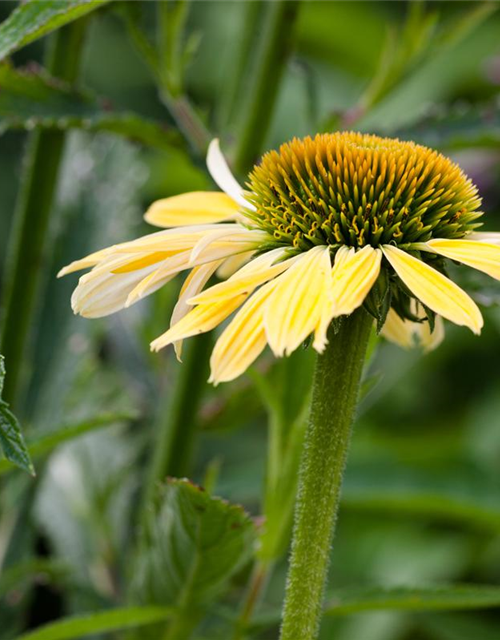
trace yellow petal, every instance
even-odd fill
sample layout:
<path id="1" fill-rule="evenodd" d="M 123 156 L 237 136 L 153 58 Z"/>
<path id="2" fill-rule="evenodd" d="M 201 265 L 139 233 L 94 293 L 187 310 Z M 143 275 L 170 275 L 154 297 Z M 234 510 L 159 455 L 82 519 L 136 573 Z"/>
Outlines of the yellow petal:
<path id="1" fill-rule="evenodd" d="M 474 333 L 479 334 L 483 324 L 482 316 L 476 304 L 462 289 L 442 274 L 422 261 L 395 247 L 385 244 L 382 249 L 385 256 L 399 277 L 410 290 L 422 303 L 433 311 L 456 324 L 468 326 Z"/>
<path id="2" fill-rule="evenodd" d="M 263 307 L 275 285 L 275 281 L 263 287 L 248 300 L 234 318 L 219 338 L 212 353 L 210 362 L 211 366 L 211 376 L 209 381 L 215 384 L 232 380 L 242 374 L 254 361 L 266 346 L 266 337 L 263 322 Z"/>
<path id="3" fill-rule="evenodd" d="M 500 232 L 473 232 L 467 236 L 467 240 L 482 242 L 488 242 L 492 244 L 500 244 Z"/>
<path id="4" fill-rule="evenodd" d="M 419 341 L 425 352 L 428 352 L 433 350 L 439 346 L 445 337 L 445 332 L 443 319 L 439 316 L 436 316 L 435 321 L 434 329 L 431 333 L 429 322 L 418 324 L 419 329 L 417 334 Z"/>
<path id="5" fill-rule="evenodd" d="M 112 248 L 101 250 L 91 254 L 82 259 L 74 261 L 60 270 L 57 275 L 58 278 L 73 272 L 95 266 L 100 262 L 110 256 L 112 252 Z"/>
<path id="6" fill-rule="evenodd" d="M 170 344 L 182 339 L 209 331 L 214 328 L 226 319 L 234 310 L 240 306 L 247 297 L 245 294 L 240 296 L 214 304 L 200 305 L 196 307 L 185 316 L 176 324 L 163 334 L 151 343 L 151 350 L 157 351 Z"/>
<path id="7" fill-rule="evenodd" d="M 332 285 L 331 294 L 334 306 L 334 316 L 346 315 L 350 314 L 361 305 L 378 277 L 380 270 L 382 255 L 381 251 L 370 246 L 365 246 L 360 250 L 347 256 L 343 256 L 341 261 L 332 269 Z"/>
<path id="8" fill-rule="evenodd" d="M 382 329 L 381 334 L 384 338 L 405 349 L 409 349 L 415 346 L 416 328 L 418 324 L 407 319 L 403 319 L 391 308 L 388 313 L 386 320 Z"/>
<path id="9" fill-rule="evenodd" d="M 178 300 L 173 310 L 170 323 L 172 327 L 183 318 L 193 308 L 186 302 L 204 288 L 206 283 L 217 269 L 222 261 L 216 261 L 193 268 L 187 277 L 181 289 Z M 174 347 L 177 358 L 180 362 L 181 357 L 183 340 L 179 340 L 174 343 Z"/>
<path id="10" fill-rule="evenodd" d="M 209 146 L 206 160 L 208 169 L 214 181 L 219 187 L 223 191 L 235 201 L 244 207 L 255 210 L 255 207 L 245 199 L 243 190 L 233 175 L 228 165 L 224 156 L 221 151 L 218 139 L 213 139 Z"/>
<path id="11" fill-rule="evenodd" d="M 492 243 L 481 241 L 453 239 L 434 239 L 424 244 L 432 250 L 432 251 L 451 259 L 460 262 L 483 272 L 496 279 L 500 279 L 500 246 Z"/>
<path id="12" fill-rule="evenodd" d="M 189 301 L 190 304 L 204 304 L 217 301 L 227 297 L 231 297 L 244 293 L 251 293 L 256 287 L 277 276 L 285 271 L 296 261 L 296 257 L 290 259 L 279 263 L 275 265 L 271 264 L 284 254 L 284 249 L 277 249 L 268 252 L 249 262 L 225 282 L 218 283 L 203 292 Z"/>
<path id="13" fill-rule="evenodd" d="M 232 276 L 235 273 L 250 260 L 255 253 L 255 251 L 250 251 L 242 254 L 235 255 L 225 260 L 221 265 L 217 271 L 217 275 L 220 279 L 225 280 Z"/>
<path id="14" fill-rule="evenodd" d="M 81 277 L 78 285 L 73 293 L 71 300 L 73 311 L 87 318 L 96 318 L 109 315 L 123 308 L 131 290 L 135 288 L 140 281 L 148 276 L 154 266 L 150 266 L 142 270 L 118 275 L 105 270 L 95 270 Z"/>
<path id="15" fill-rule="evenodd" d="M 158 227 L 176 227 L 220 222 L 235 219 L 238 212 L 242 207 L 226 194 L 221 192 L 206 192 L 198 191 L 179 195 L 159 200 L 151 205 L 144 217 L 147 222 Z"/>
<path id="16" fill-rule="evenodd" d="M 276 280 L 276 286 L 271 295 L 264 311 L 264 322 L 268 343 L 276 356 L 288 355 L 296 349 L 315 328 L 320 319 L 324 302 L 324 297 L 328 295 L 327 286 L 330 276 L 331 266 L 329 248 L 325 246 L 319 246 L 301 254 L 291 267 Z"/>

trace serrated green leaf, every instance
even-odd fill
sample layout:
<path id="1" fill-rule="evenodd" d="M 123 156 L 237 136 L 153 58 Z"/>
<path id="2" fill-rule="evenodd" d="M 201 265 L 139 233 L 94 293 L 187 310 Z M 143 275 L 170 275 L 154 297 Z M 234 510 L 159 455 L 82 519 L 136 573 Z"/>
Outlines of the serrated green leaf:
<path id="1" fill-rule="evenodd" d="M 251 556 L 255 533 L 252 521 L 242 508 L 210 495 L 201 488 L 186 480 L 170 479 L 160 490 L 147 519 L 142 534 L 138 557 L 134 569 L 133 592 L 138 601 L 154 604 L 162 604 L 193 611 L 213 601 L 227 586 L 230 578 Z"/>
<path id="2" fill-rule="evenodd" d="M 34 476 L 34 470 L 21 430 L 18 420 L 9 409 L 7 404 L 0 399 L 0 443 L 0 447 L 5 457 L 9 461 Z M 3 388 L 6 371 L 3 356 L 0 356 L 0 398 Z"/>
<path id="3" fill-rule="evenodd" d="M 110 0 L 46 0 L 42 1 L 34 0 L 28 0 L 15 9 L 0 26 L 0 60 L 26 45 L 100 7 Z"/>
<path id="4" fill-rule="evenodd" d="M 417 611 L 477 609 L 496 607 L 500 606 L 500 587 L 496 586 L 466 585 L 449 585 L 445 586 L 432 586 L 420 588 L 406 587 L 383 588 L 379 587 L 361 588 L 355 588 L 340 590 L 332 597 L 327 599 L 325 610 L 325 615 L 345 615 L 362 611 L 379 610 L 394 610 Z"/>
<path id="5" fill-rule="evenodd" d="M 70 425 L 59 428 L 52 433 L 46 434 L 36 439 L 27 442 L 27 447 L 30 458 L 35 459 L 44 456 L 51 452 L 57 447 L 82 435 L 110 425 L 131 420 L 135 417 L 130 414 L 105 414 L 76 424 Z M 13 468 L 13 463 L 6 460 L 0 460 L 0 476 Z"/>
<path id="6" fill-rule="evenodd" d="M 34 130 L 38 128 L 60 130 L 75 128 L 93 132 L 102 131 L 126 137 L 144 144 L 161 148 L 171 148 L 179 145 L 179 136 L 162 124 L 131 112 L 115 113 L 110 107 L 106 99 L 98 97 L 91 93 L 75 89 L 68 84 L 47 74 L 43 69 L 32 70 L 16 69 L 4 62 L 0 67 L 0 134 L 10 129 Z"/>
<path id="7" fill-rule="evenodd" d="M 16 640 L 71 640 L 94 634 L 116 631 L 147 625 L 167 620 L 171 613 L 168 609 L 160 607 L 130 607 L 72 617 L 52 623 L 47 624 L 35 630 L 17 637 Z"/>

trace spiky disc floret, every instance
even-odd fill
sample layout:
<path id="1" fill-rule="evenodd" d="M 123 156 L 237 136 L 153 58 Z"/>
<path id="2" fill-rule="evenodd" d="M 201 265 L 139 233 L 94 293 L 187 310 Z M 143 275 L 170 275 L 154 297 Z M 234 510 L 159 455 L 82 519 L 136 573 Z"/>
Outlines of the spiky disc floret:
<path id="1" fill-rule="evenodd" d="M 480 225 L 475 221 L 482 215 L 479 209 L 481 202 L 476 188 L 457 165 L 439 153 L 415 143 L 352 132 L 317 135 L 313 138 L 295 139 L 266 154 L 250 175 L 250 200 L 257 210 L 248 214 L 257 225 L 271 234 L 279 245 L 293 245 L 296 249 L 305 250 L 317 245 L 360 247 L 368 244 L 374 246 L 394 242 L 400 246 L 427 241 L 433 238 L 462 238 Z"/>

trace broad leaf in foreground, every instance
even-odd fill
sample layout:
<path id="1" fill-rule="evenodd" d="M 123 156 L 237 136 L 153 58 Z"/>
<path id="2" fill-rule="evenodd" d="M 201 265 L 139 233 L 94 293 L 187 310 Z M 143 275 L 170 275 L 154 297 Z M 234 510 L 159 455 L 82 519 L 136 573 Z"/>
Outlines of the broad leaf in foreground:
<path id="1" fill-rule="evenodd" d="M 46 0 L 42 1 L 34 0 L 29 0 L 16 8 L 0 26 L 0 60 L 22 47 L 71 22 L 109 2 L 109 0 Z"/>
<path id="2" fill-rule="evenodd" d="M 220 594 L 228 584 L 230 578 L 249 558 L 253 550 L 254 526 L 250 518 L 240 506 L 232 505 L 221 499 L 212 497 L 200 487 L 182 479 L 169 479 L 161 489 L 149 514 L 142 536 L 141 546 L 136 564 L 133 587 L 136 599 L 149 604 L 162 604 L 193 611 L 206 605 Z"/>
<path id="3" fill-rule="evenodd" d="M 34 476 L 34 468 L 21 432 L 21 428 L 17 419 L 9 409 L 7 404 L 1 400 L 1 397 L 5 375 L 5 368 L 3 356 L 0 356 L 0 447 L 6 459 Z"/>

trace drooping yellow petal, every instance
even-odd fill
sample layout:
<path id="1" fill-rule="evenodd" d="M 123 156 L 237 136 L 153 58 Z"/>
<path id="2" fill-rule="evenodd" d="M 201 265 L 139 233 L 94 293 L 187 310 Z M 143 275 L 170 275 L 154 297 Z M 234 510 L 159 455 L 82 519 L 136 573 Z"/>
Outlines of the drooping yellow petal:
<path id="1" fill-rule="evenodd" d="M 255 251 L 250 251 L 244 253 L 233 256 L 225 260 L 221 265 L 217 271 L 217 275 L 220 279 L 225 280 L 231 277 L 235 273 L 250 260 L 255 253 Z"/>
<path id="2" fill-rule="evenodd" d="M 492 244 L 500 244 L 500 232 L 473 232 L 467 236 L 467 240 L 482 242 L 488 242 Z"/>
<path id="3" fill-rule="evenodd" d="M 241 295 L 215 304 L 199 305 L 193 309 L 176 324 L 163 334 L 151 343 L 151 350 L 157 351 L 171 343 L 196 335 L 209 331 L 214 328 L 222 322 L 236 309 L 242 304 L 248 295 Z"/>
<path id="4" fill-rule="evenodd" d="M 419 329 L 417 334 L 419 341 L 425 352 L 431 351 L 438 347 L 444 339 L 445 335 L 445 331 L 443 319 L 439 316 L 436 315 L 434 329 L 431 333 L 429 322 L 425 322 L 418 325 Z"/>
<path id="5" fill-rule="evenodd" d="M 385 256 L 399 277 L 415 296 L 425 305 L 438 314 L 458 325 L 468 326 L 474 333 L 479 334 L 483 325 L 483 320 L 480 312 L 474 301 L 458 286 L 442 274 L 422 261 L 395 247 L 385 244 L 382 249 Z"/>
<path id="6" fill-rule="evenodd" d="M 361 305 L 378 277 L 380 270 L 382 255 L 381 251 L 370 246 L 365 246 L 360 250 L 345 257 L 332 270 L 332 296 L 334 307 L 334 316 L 346 315 L 350 314 Z"/>
<path id="7" fill-rule="evenodd" d="M 330 277 L 331 266 L 329 248 L 325 246 L 318 246 L 301 255 L 287 271 L 276 279 L 276 285 L 269 299 L 264 312 L 264 323 L 268 342 L 275 355 L 279 357 L 290 354 L 313 332 L 320 319 Z"/>
<path id="8" fill-rule="evenodd" d="M 103 260 L 109 257 L 112 253 L 112 248 L 108 248 L 90 254 L 84 258 L 74 261 L 60 270 L 57 275 L 58 278 L 62 277 L 73 272 L 88 268 L 93 267 Z"/>
<path id="9" fill-rule="evenodd" d="M 489 242 L 457 239 L 434 239 L 419 245 L 423 250 L 426 246 L 433 252 L 451 259 L 460 262 L 483 272 L 496 279 L 500 279 L 500 246 Z"/>
<path id="10" fill-rule="evenodd" d="M 155 201 L 149 208 L 144 217 L 147 222 L 153 225 L 164 228 L 213 223 L 235 219 L 241 206 L 225 193 L 221 192 L 205 192 L 199 191 L 179 195 Z"/>
<path id="11" fill-rule="evenodd" d="M 114 274 L 104 269 L 94 270 L 80 278 L 78 285 L 73 293 L 71 300 L 73 311 L 87 318 L 96 318 L 106 316 L 123 308 L 131 290 L 135 288 L 139 282 L 146 278 L 155 267 L 150 266 L 137 271 L 121 274 Z"/>
<path id="12" fill-rule="evenodd" d="M 190 300 L 189 304 L 205 304 L 244 293 L 250 293 L 258 286 L 277 276 L 285 271 L 296 261 L 297 257 L 272 265 L 275 261 L 284 255 L 285 251 L 282 249 L 275 249 L 264 254 L 253 260 L 245 265 L 229 279 L 225 282 L 216 284 Z"/>
<path id="13" fill-rule="evenodd" d="M 206 163 L 207 161 L 207 167 L 213 179 L 218 186 L 236 202 L 246 208 L 255 210 L 255 206 L 248 202 L 244 196 L 244 191 L 233 175 L 220 148 L 219 139 L 213 139 L 210 144 L 208 149 Z"/>
<path id="14" fill-rule="evenodd" d="M 380 335 L 391 342 L 405 349 L 409 349 L 415 346 L 416 327 L 418 324 L 407 319 L 403 319 L 391 308 L 389 311 Z"/>
<path id="15" fill-rule="evenodd" d="M 183 318 L 192 308 L 187 301 L 201 291 L 210 278 L 222 262 L 220 261 L 213 262 L 201 265 L 192 269 L 183 284 L 176 304 L 172 313 L 170 325 L 173 326 Z M 179 340 L 174 343 L 175 352 L 178 360 L 181 360 L 182 347 L 183 341 Z"/>
<path id="16" fill-rule="evenodd" d="M 209 382 L 218 383 L 233 380 L 244 372 L 262 352 L 266 345 L 266 336 L 263 324 L 263 306 L 275 286 L 275 282 L 271 282 L 260 289 L 247 301 L 218 339 L 212 354 L 210 362 L 211 368 L 211 376 Z"/>
<path id="17" fill-rule="evenodd" d="M 341 315 L 348 315 L 361 305 L 379 275 L 382 254 L 379 249 L 374 249 L 370 246 L 366 246 L 357 252 L 353 248 L 341 247 L 336 253 L 334 266 L 331 272 L 331 277 L 328 286 L 328 295 L 324 297 L 324 301 L 321 315 L 315 330 L 315 337 L 313 346 L 320 354 L 324 349 L 327 343 L 327 332 L 332 319 Z"/>

